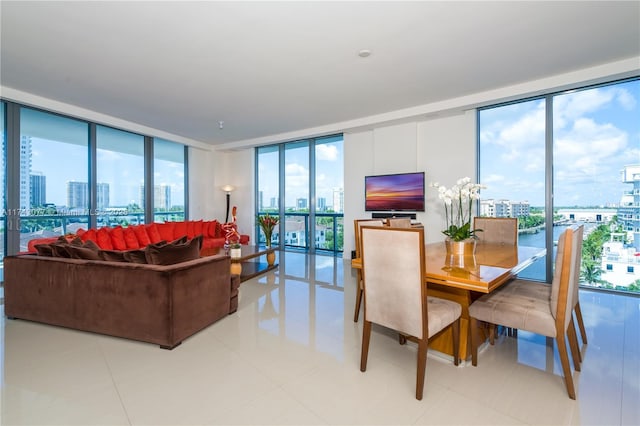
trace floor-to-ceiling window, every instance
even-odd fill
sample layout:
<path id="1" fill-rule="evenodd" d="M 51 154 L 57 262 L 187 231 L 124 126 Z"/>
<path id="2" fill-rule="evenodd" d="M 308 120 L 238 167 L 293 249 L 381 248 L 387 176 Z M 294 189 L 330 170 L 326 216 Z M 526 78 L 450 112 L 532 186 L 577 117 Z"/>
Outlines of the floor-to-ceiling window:
<path id="1" fill-rule="evenodd" d="M 157 194 L 153 202 L 162 212 L 161 220 L 184 220 L 186 216 L 187 172 L 186 150 L 184 145 L 108 127 L 83 120 L 3 101 L 0 105 L 0 133 L 2 137 L 2 193 L 3 209 L 0 215 L 0 248 L 2 256 L 26 250 L 29 240 L 75 232 L 79 228 L 145 222 L 152 221 L 152 201 L 144 199 L 153 178 L 159 187 L 171 187 L 167 191 Z"/>
<path id="2" fill-rule="evenodd" d="M 144 222 L 144 136 L 104 126 L 97 126 L 96 133 L 97 159 L 96 170 L 97 174 L 96 183 L 96 200 L 97 226 L 107 226 L 137 224 Z"/>
<path id="3" fill-rule="evenodd" d="M 257 214 L 275 214 L 284 219 L 273 233 L 273 243 L 283 248 L 300 249 L 338 254 L 343 248 L 343 139 L 341 135 L 315 138 L 256 148 L 256 198 Z M 264 234 L 257 227 L 258 243 L 264 244 Z"/>
<path id="4" fill-rule="evenodd" d="M 316 139 L 315 144 L 315 237 L 314 242 L 315 248 L 321 250 L 342 251 L 344 234 L 343 227 L 344 199 L 343 178 L 343 138 L 342 135 Z M 340 217 L 334 214 L 341 213 Z"/>
<path id="5" fill-rule="evenodd" d="M 154 173 L 153 177 L 154 185 L 153 191 L 154 195 L 153 202 L 154 220 L 159 221 L 177 221 L 184 220 L 186 215 L 185 178 L 186 158 L 184 145 L 162 139 L 154 139 L 153 151 L 154 155 L 153 167 Z"/>
<path id="6" fill-rule="evenodd" d="M 284 152 L 285 164 L 283 172 L 285 185 L 284 190 L 285 213 L 284 220 L 284 243 L 286 247 L 303 248 L 309 247 L 309 241 L 314 237 L 310 234 L 314 231 L 309 222 L 309 206 L 310 202 L 309 191 L 310 172 L 309 167 L 309 141 L 305 140 L 286 144 Z"/>
<path id="7" fill-rule="evenodd" d="M 256 203 L 258 214 L 266 214 L 279 216 L 280 193 L 279 184 L 280 169 L 279 154 L 279 145 L 272 145 L 270 146 L 260 147 L 256 149 L 257 201 Z M 280 243 L 279 232 L 280 227 L 278 226 L 273 230 L 272 237 L 272 244 L 277 247 Z M 256 235 L 257 235 L 258 244 L 265 245 L 265 235 L 258 226 Z"/>
<path id="8" fill-rule="evenodd" d="M 552 255 L 559 234 L 571 223 L 585 223 L 585 233 L 582 260 L 581 285 L 586 286 L 636 292 L 640 290 L 640 79 L 632 79 L 614 83 L 548 95 L 535 99 L 490 107 L 479 110 L 479 180 L 488 187 L 482 191 L 480 214 L 484 216 L 510 216 L 519 218 L 519 244 L 545 247 Z M 552 270 L 553 255 L 545 262 L 540 262 L 523 273 L 528 277 L 548 281 Z"/>
<path id="9" fill-rule="evenodd" d="M 26 251 L 28 241 L 35 238 L 62 235 L 75 231 L 80 227 L 86 228 L 89 221 L 90 208 L 89 199 L 89 125 L 85 122 L 38 110 L 22 107 L 20 111 L 19 197 L 20 225 L 20 251 Z"/>
<path id="10" fill-rule="evenodd" d="M 4 258 L 6 251 L 5 252 L 6 240 L 5 226 L 6 216 L 6 202 L 5 198 L 6 190 L 6 141 L 6 113 L 5 115 L 6 108 L 4 102 L 0 102 L 0 152 L 1 156 L 0 179 L 0 193 L 2 193 L 0 211 L 0 260 Z M 3 273 L 2 262 L 0 262 L 0 281 L 3 281 Z"/>

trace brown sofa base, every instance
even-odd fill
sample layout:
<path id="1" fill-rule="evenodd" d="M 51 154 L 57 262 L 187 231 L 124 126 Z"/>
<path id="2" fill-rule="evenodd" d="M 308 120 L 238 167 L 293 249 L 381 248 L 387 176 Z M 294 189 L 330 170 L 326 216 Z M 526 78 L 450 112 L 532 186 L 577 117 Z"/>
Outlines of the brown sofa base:
<path id="1" fill-rule="evenodd" d="M 187 338 L 236 310 L 239 279 L 230 275 L 229 256 L 211 256 L 173 265 L 156 265 L 60 258 L 31 255 L 7 256 L 4 261 L 5 287 L 5 315 L 9 318 L 22 319 L 152 343 L 171 350 Z"/>

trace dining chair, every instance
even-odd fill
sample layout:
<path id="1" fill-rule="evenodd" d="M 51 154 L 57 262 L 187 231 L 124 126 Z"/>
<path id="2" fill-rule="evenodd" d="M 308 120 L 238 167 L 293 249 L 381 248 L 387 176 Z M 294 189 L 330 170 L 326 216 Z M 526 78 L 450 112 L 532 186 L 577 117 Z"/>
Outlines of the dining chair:
<path id="1" fill-rule="evenodd" d="M 364 319 L 360 370 L 366 372 L 372 325 L 374 323 L 399 332 L 409 340 L 418 344 L 416 387 L 416 399 L 422 400 L 425 379 L 428 342 L 430 338 L 451 326 L 453 343 L 453 365 L 459 365 L 459 331 L 462 306 L 456 302 L 428 296 L 425 278 L 424 229 L 377 227 L 362 226 L 361 231 L 362 257 L 364 293 Z"/>
<path id="2" fill-rule="evenodd" d="M 388 218 L 387 220 L 387 224 L 389 227 L 402 228 L 411 228 L 411 219 L 409 218 Z"/>
<path id="3" fill-rule="evenodd" d="M 355 259 L 361 259 L 360 230 L 360 226 L 364 225 L 369 226 L 374 226 L 381 227 L 385 225 L 382 219 L 355 219 L 354 222 L 355 250 Z M 357 269 L 356 276 L 357 283 L 355 308 L 354 317 L 354 322 L 358 322 L 363 295 L 362 273 L 362 269 Z"/>
<path id="4" fill-rule="evenodd" d="M 479 321 L 494 324 L 498 324 L 555 338 L 559 353 L 567 392 L 571 399 L 576 399 L 575 391 L 566 342 L 569 340 L 575 371 L 580 371 L 580 364 L 577 337 L 573 322 L 574 297 L 576 293 L 573 287 L 577 285 L 580 271 L 581 249 L 584 225 L 573 225 L 565 230 L 559 237 L 552 286 L 534 285 L 530 281 L 517 279 L 493 292 L 482 296 L 472 303 L 469 308 L 472 358 L 472 365 L 477 366 L 479 338 L 478 333 Z"/>
<path id="5" fill-rule="evenodd" d="M 507 217 L 474 217 L 473 229 L 479 229 L 483 231 L 475 233 L 478 242 L 483 243 L 495 243 L 512 245 L 517 246 L 518 242 L 518 219 Z M 493 346 L 497 333 L 497 326 L 493 325 L 488 325 L 489 342 Z M 506 333 L 511 336 L 517 336 L 517 329 L 507 328 Z"/>
<path id="6" fill-rule="evenodd" d="M 480 229 L 482 231 L 475 234 L 478 241 L 479 242 L 508 244 L 513 245 L 518 245 L 518 218 L 502 217 L 474 217 L 473 229 Z"/>

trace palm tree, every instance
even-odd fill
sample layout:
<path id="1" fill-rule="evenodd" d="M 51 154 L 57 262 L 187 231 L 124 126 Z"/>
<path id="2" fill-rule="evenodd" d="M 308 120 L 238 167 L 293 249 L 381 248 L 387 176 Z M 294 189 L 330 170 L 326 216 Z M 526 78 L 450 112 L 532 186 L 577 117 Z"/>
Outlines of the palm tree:
<path id="1" fill-rule="evenodd" d="M 582 281 L 590 285 L 601 285 L 609 283 L 605 280 L 601 279 L 603 271 L 600 266 L 600 263 L 592 260 L 585 259 L 583 258 L 582 266 L 580 276 Z"/>

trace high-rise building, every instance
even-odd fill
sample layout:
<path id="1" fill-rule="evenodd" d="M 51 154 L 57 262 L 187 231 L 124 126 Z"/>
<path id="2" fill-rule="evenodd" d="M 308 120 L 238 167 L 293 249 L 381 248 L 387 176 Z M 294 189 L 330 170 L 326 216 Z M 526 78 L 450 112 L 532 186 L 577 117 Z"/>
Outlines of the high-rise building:
<path id="1" fill-rule="evenodd" d="M 154 203 L 153 205 L 154 211 L 169 211 L 171 207 L 171 186 L 166 184 L 161 184 L 159 185 L 154 185 Z M 145 190 L 144 185 L 140 185 L 140 205 L 141 207 L 145 206 Z"/>
<path id="2" fill-rule="evenodd" d="M 640 165 L 627 165 L 621 172 L 621 182 L 633 185 L 633 190 L 625 192 L 622 197 L 618 211 L 618 219 L 622 224 L 625 230 L 633 235 L 633 244 L 637 252 L 640 252 Z"/>
<path id="3" fill-rule="evenodd" d="M 333 191 L 333 211 L 339 213 L 345 212 L 344 211 L 344 189 L 342 188 L 334 188 Z"/>
<path id="4" fill-rule="evenodd" d="M 110 207 L 110 188 L 108 183 L 97 183 L 96 193 L 97 201 L 97 210 L 101 211 L 109 207 Z"/>
<path id="5" fill-rule="evenodd" d="M 69 209 L 80 208 L 85 209 L 89 207 L 89 203 L 88 184 L 85 182 L 68 181 L 67 184 L 67 206 Z"/>
<path id="6" fill-rule="evenodd" d="M 296 207 L 298 210 L 307 209 L 308 207 L 308 203 L 306 198 L 300 198 L 296 199 Z"/>
<path id="7" fill-rule="evenodd" d="M 318 197 L 317 202 L 316 211 L 326 211 L 327 206 L 326 203 L 326 198 L 322 197 Z"/>
<path id="8" fill-rule="evenodd" d="M 259 191 L 258 209 L 260 211 L 262 211 L 264 207 L 263 200 L 263 191 Z"/>
<path id="9" fill-rule="evenodd" d="M 43 207 L 46 203 L 46 177 L 43 173 L 39 172 L 35 172 L 30 175 L 30 207 Z"/>
<path id="10" fill-rule="evenodd" d="M 171 206 L 171 186 L 164 184 L 159 185 L 154 185 L 154 210 L 160 210 L 169 211 Z"/>
<path id="11" fill-rule="evenodd" d="M 31 137 L 22 135 L 20 141 L 20 209 L 29 209 L 31 200 L 30 191 L 31 187 L 30 180 L 32 160 Z"/>

